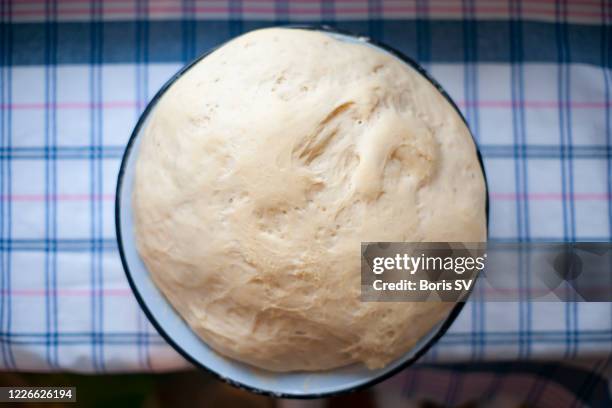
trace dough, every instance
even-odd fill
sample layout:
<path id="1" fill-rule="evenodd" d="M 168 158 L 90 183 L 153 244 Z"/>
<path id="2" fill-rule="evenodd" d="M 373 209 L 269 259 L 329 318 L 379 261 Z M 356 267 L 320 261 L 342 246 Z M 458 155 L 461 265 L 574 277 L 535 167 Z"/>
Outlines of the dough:
<path id="1" fill-rule="evenodd" d="M 452 304 L 360 302 L 360 241 L 485 241 L 486 235 L 484 180 L 470 133 L 454 109 L 426 79 L 397 58 L 365 44 L 340 41 L 317 31 L 277 28 L 254 31 L 235 39 L 200 61 L 171 86 L 155 107 L 142 137 L 133 192 L 133 204 L 138 250 L 156 285 L 196 333 L 218 353 L 272 371 L 323 370 L 359 362 L 373 369 L 383 367 L 412 347 L 415 342 L 447 314 Z"/>

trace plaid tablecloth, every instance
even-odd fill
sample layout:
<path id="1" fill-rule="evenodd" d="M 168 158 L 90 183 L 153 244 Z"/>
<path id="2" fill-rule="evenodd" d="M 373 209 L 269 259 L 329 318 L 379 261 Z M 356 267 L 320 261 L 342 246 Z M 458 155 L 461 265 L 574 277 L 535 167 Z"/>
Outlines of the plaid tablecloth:
<path id="1" fill-rule="evenodd" d="M 153 330 L 139 308 L 127 284 L 118 255 L 114 232 L 114 190 L 121 155 L 135 122 L 151 95 L 182 65 L 204 51 L 247 30 L 284 23 L 322 23 L 364 34 L 386 43 L 417 59 L 447 90 L 463 110 L 483 154 L 489 182 L 491 205 L 491 240 L 612 241 L 612 126 L 611 122 L 612 2 L 604 0 L 561 1 L 451 0 L 409 2 L 372 0 L 301 1 L 152 1 L 20 0 L 1 3 L 0 156 L 0 367 L 21 370 L 70 370 L 102 372 L 129 370 L 167 370 L 185 364 Z M 423 360 L 429 362 L 531 359 L 592 358 L 594 371 L 606 371 L 612 347 L 612 305 L 605 303 L 478 303 L 468 303 L 448 334 Z"/>

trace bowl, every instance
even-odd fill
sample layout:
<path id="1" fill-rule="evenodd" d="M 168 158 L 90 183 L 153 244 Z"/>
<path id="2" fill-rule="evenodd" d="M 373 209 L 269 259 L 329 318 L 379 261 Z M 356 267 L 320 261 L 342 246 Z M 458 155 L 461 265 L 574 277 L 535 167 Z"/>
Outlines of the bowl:
<path id="1" fill-rule="evenodd" d="M 146 315 L 162 337 L 180 354 L 195 366 L 208 371 L 220 379 L 230 384 L 256 393 L 285 398 L 319 398 L 362 389 L 373 385 L 391 376 L 414 363 L 445 333 L 462 309 L 464 303 L 457 303 L 445 319 L 439 322 L 406 353 L 382 369 L 372 370 L 357 364 L 321 372 L 302 372 L 280 373 L 265 371 L 225 357 L 217 353 L 195 334 L 156 287 L 136 249 L 131 200 L 136 158 L 141 133 L 145 128 L 150 115 L 159 100 L 173 83 L 198 62 L 208 55 L 210 51 L 184 67 L 162 86 L 143 112 L 132 133 L 123 156 L 117 182 L 115 210 L 118 247 L 125 273 L 136 298 Z M 361 36 L 321 26 L 292 26 L 288 28 L 318 30 L 342 41 L 362 43 L 393 55 L 409 65 L 430 81 L 449 102 L 465 122 L 458 108 L 438 83 L 417 63 L 392 48 Z M 478 157 L 484 175 L 481 156 L 478 151 Z"/>

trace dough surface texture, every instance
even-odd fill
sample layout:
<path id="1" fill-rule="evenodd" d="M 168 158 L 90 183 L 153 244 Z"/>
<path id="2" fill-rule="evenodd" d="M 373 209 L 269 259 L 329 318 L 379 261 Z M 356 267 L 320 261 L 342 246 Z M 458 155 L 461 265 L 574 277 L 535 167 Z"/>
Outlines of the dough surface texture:
<path id="1" fill-rule="evenodd" d="M 486 240 L 485 185 L 472 138 L 464 123 L 448 102 L 425 78 L 394 56 L 364 44 L 343 42 L 317 31 L 275 28 L 250 32 L 221 47 L 192 67 L 166 91 L 151 113 L 139 146 L 133 195 L 137 248 L 154 282 L 188 324 L 212 348 L 223 355 L 271 371 L 324 370 L 359 362 L 372 369 L 382 367 L 409 350 L 417 340 L 448 314 L 452 303 L 360 302 L 360 241 L 451 241 L 480 242 Z"/>

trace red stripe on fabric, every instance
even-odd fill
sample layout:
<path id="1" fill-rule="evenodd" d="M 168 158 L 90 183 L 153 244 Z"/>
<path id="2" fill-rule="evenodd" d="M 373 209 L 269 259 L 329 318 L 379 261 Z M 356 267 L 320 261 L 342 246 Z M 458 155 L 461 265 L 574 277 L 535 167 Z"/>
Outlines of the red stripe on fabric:
<path id="1" fill-rule="evenodd" d="M 16 289 L 0 291 L 3 295 L 18 296 L 35 297 L 48 295 L 63 296 L 76 296 L 74 297 L 83 296 L 132 296 L 132 291 L 128 288 L 109 288 L 101 290 L 85 289 L 63 289 L 49 290 L 41 288 L 42 289 Z"/>
<path id="2" fill-rule="evenodd" d="M 0 105 L 0 109 L 7 110 L 14 109 L 12 110 L 57 109 L 102 109 L 133 108 L 138 106 L 139 101 L 111 101 L 109 102 L 105 102 L 100 104 L 87 102 L 63 102 L 46 104 L 48 103 L 24 103 L 2 104 Z"/>
<path id="3" fill-rule="evenodd" d="M 606 201 L 612 199 L 611 195 L 607 193 L 576 193 L 572 194 L 554 193 L 529 193 L 525 194 L 519 193 L 491 193 L 490 198 L 494 200 L 522 200 L 545 201 L 557 201 L 574 199 L 572 200 L 591 201 Z"/>
<path id="4" fill-rule="evenodd" d="M 509 100 L 482 100 L 473 102 L 463 101 L 457 101 L 458 106 L 462 107 L 473 106 L 481 108 L 509 108 L 522 106 L 526 108 L 541 109 L 557 109 L 566 106 L 572 109 L 603 109 L 607 107 L 612 106 L 612 102 L 605 102 L 583 101 L 585 102 L 573 101 L 565 104 L 558 101 L 551 100 L 547 101 L 529 100 L 514 103 Z M 142 106 L 143 101 L 123 101 L 119 100 L 100 103 L 78 102 L 62 102 L 50 104 L 42 103 L 22 103 L 0 104 L 0 109 L 5 110 L 24 110 L 47 109 L 111 109 L 134 108 Z"/>
<path id="5" fill-rule="evenodd" d="M 568 6 L 584 6 L 599 7 L 601 3 L 597 0 L 579 0 L 581 1 L 568 2 Z M 63 4 L 89 4 L 91 0 L 61 0 L 60 6 Z M 305 0 L 291 0 L 292 3 L 298 4 L 319 5 L 321 1 Z M 247 5 L 251 3 L 260 4 L 268 4 L 273 5 L 274 1 L 248 0 L 243 0 L 243 4 Z M 485 0 L 478 3 L 505 5 L 507 0 Z M 341 4 L 345 3 L 350 4 L 357 3 L 361 3 L 367 0 L 333 0 L 337 4 Z M 46 0 L 20 0 L 20 4 L 44 4 Z M 123 4 L 127 3 L 126 0 L 105 0 L 104 3 L 109 4 Z M 160 1 L 150 0 L 148 4 L 172 4 L 172 1 Z M 543 4 L 554 5 L 557 0 L 539 0 L 538 3 Z M 438 3 L 456 4 L 456 1 L 450 1 L 438 0 Z M 389 3 L 398 3 L 391 1 L 383 1 L 382 4 Z M 482 7 L 478 4 L 474 8 L 477 10 Z M 200 1 L 201 4 L 205 4 L 205 2 Z"/>
<path id="6" fill-rule="evenodd" d="M 89 201 L 93 200 L 102 201 L 115 201 L 115 195 L 113 194 L 96 195 L 86 194 L 59 194 L 55 195 L 33 194 L 14 194 L 10 195 L 0 195 L 0 201 L 25 202 L 42 202 L 55 200 L 56 201 Z"/>
<path id="7" fill-rule="evenodd" d="M 608 106 L 612 106 L 612 103 L 600 102 L 587 102 L 589 101 L 581 102 L 573 101 L 568 103 L 564 103 L 557 101 L 531 101 L 527 100 L 514 102 L 509 100 L 483 100 L 474 102 L 461 101 L 457 102 L 459 106 L 463 107 L 470 106 L 475 106 L 481 108 L 506 108 L 521 107 L 539 109 L 545 108 L 550 109 L 558 109 L 561 107 L 568 107 L 574 109 L 602 109 Z"/>
<path id="8" fill-rule="evenodd" d="M 230 7 L 197 7 L 185 8 L 174 6 L 154 6 L 146 8 L 149 15 L 172 13 L 230 13 Z M 555 18 L 555 10 L 543 8 L 524 7 L 521 14 L 523 17 L 538 16 L 546 16 Z M 274 15 L 275 11 L 274 7 L 246 5 L 242 8 L 242 13 Z M 403 13 L 416 13 L 416 6 L 388 6 L 382 5 L 382 14 Z M 136 7 L 131 6 L 123 8 L 116 7 L 103 9 L 103 16 L 109 16 L 136 13 Z M 482 6 L 475 10 L 477 15 L 486 14 L 508 14 L 508 7 Z M 12 10 L 11 17 L 44 17 L 44 10 L 36 9 L 29 10 Z M 81 9 L 73 8 L 58 11 L 58 16 L 90 16 L 90 7 Z M 462 12 L 461 7 L 440 7 L 432 6 L 428 8 L 430 13 L 455 14 L 459 17 Z M 368 15 L 368 7 L 348 7 L 336 5 L 338 12 Z M 320 10 L 309 8 L 297 8 L 294 3 L 291 8 L 290 14 L 299 15 L 320 15 Z M 599 12 L 576 10 L 571 13 L 572 17 L 591 17 L 600 20 L 601 16 Z M 9 13 L 2 13 L 3 17 Z"/>
<path id="9" fill-rule="evenodd" d="M 496 193 L 494 192 L 489 195 L 492 200 L 507 201 L 523 200 L 542 201 L 557 201 L 573 199 L 579 201 L 606 201 L 612 199 L 612 195 L 605 193 L 574 193 L 573 195 L 560 193 L 529 193 L 525 194 L 519 193 Z M 0 196 L 0 200 L 4 201 L 21 202 L 41 202 L 54 200 L 59 201 L 89 201 L 93 200 L 102 201 L 115 201 L 115 194 L 96 195 L 84 194 L 61 194 L 55 195 L 33 194 L 14 194 L 12 195 L 4 195 Z"/>

